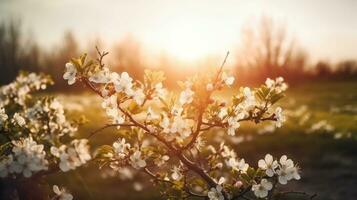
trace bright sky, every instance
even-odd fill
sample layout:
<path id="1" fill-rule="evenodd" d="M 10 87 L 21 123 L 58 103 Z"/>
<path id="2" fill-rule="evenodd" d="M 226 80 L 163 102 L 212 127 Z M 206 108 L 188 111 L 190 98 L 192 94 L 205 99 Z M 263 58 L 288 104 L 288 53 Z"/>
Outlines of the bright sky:
<path id="1" fill-rule="evenodd" d="M 289 31 L 293 33 L 301 44 L 313 55 L 313 59 L 321 58 L 333 61 L 352 58 L 357 59 L 357 1 L 353 0 L 175 0 L 86 0 L 82 1 L 76 0 L 0 0 L 0 20 L 15 16 L 21 18 L 26 30 L 31 32 L 42 45 L 54 44 L 62 38 L 64 30 L 72 30 L 78 36 L 84 39 L 93 38 L 99 36 L 107 41 L 117 41 L 129 34 L 133 35 L 153 50 L 164 50 L 175 56 L 187 59 L 192 59 L 209 54 L 224 55 L 227 50 L 232 50 L 239 43 L 241 26 L 264 15 L 273 17 L 288 26 Z"/>

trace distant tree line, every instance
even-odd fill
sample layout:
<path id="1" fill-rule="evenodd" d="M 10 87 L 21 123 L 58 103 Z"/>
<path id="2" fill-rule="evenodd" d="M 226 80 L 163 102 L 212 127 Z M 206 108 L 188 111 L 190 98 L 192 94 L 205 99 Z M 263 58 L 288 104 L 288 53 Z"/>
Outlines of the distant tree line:
<path id="1" fill-rule="evenodd" d="M 1 85 L 9 83 L 16 77 L 20 70 L 39 72 L 44 72 L 52 75 L 54 81 L 58 82 L 60 87 L 64 82 L 61 77 L 64 69 L 64 64 L 70 57 L 77 56 L 79 52 L 79 47 L 77 42 L 73 35 L 69 32 L 64 35 L 63 41 L 60 46 L 52 48 L 49 52 L 40 47 L 36 41 L 32 38 L 25 37 L 21 29 L 21 22 L 13 20 L 9 22 L 3 22 L 0 26 L 0 79 L 0 83 Z"/>
<path id="2" fill-rule="evenodd" d="M 289 35 L 284 25 L 276 23 L 270 18 L 266 17 L 262 17 L 256 27 L 246 27 L 242 32 L 240 51 L 237 56 L 237 60 L 235 69 L 242 82 L 261 82 L 267 77 L 272 77 L 283 76 L 290 83 L 298 83 L 304 80 L 319 80 L 323 79 L 336 80 L 344 80 L 357 78 L 357 64 L 356 60 L 349 60 L 341 61 L 336 64 L 330 64 L 329 62 L 321 60 L 314 64 L 309 64 L 308 59 L 308 53 L 298 45 L 294 37 Z"/>
<path id="3" fill-rule="evenodd" d="M 356 60 L 348 60 L 342 61 L 336 64 L 331 64 L 325 61 L 320 61 L 315 64 L 308 64 L 308 53 L 297 45 L 294 38 L 290 37 L 286 30 L 285 26 L 275 23 L 271 18 L 262 18 L 258 27 L 247 27 L 243 31 L 241 42 L 239 49 L 238 55 L 234 55 L 237 61 L 234 68 L 240 83 L 254 83 L 263 81 L 268 77 L 284 76 L 288 83 L 297 83 L 304 80 L 319 80 L 323 79 L 338 80 L 357 79 L 357 64 Z M 14 79 L 20 70 L 49 73 L 56 83 L 54 90 L 65 88 L 65 83 L 62 78 L 65 63 L 72 57 L 77 57 L 82 51 L 79 43 L 74 34 L 70 32 L 66 32 L 60 44 L 47 50 L 43 48 L 32 38 L 25 35 L 22 31 L 21 23 L 18 19 L 0 23 L 0 85 L 8 83 Z M 132 74 L 138 76 L 134 78 L 142 77 L 143 69 L 150 67 L 140 42 L 129 36 L 114 44 L 110 49 L 105 49 L 110 51 L 110 61 L 109 65 L 115 70 L 125 70 Z M 187 73 L 196 72 L 193 68 L 188 70 L 177 70 L 176 61 L 172 58 L 165 54 L 158 56 L 155 69 L 163 70 L 168 78 L 168 84 L 173 84 L 187 75 Z M 101 39 L 86 43 L 86 46 L 93 51 L 88 52 L 91 56 L 95 56 L 95 51 L 94 47 L 101 44 Z M 215 64 L 207 61 L 206 65 L 210 65 L 215 66 Z"/>

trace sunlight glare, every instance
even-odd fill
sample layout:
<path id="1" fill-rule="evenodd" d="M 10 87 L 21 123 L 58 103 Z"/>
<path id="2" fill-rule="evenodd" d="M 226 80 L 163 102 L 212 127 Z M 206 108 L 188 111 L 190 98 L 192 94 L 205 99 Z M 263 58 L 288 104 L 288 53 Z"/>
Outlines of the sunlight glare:
<path id="1" fill-rule="evenodd" d="M 163 51 L 183 61 L 196 61 L 203 58 L 207 57 L 207 56 L 221 52 L 225 53 L 228 50 L 227 47 L 230 41 L 229 39 L 231 35 L 227 35 L 222 38 L 222 33 L 217 26 L 211 26 L 215 24 L 204 21 L 197 20 L 193 17 L 187 17 L 169 21 L 171 22 L 160 27 L 159 31 L 149 37 L 147 42 L 152 46 L 156 47 L 156 49 Z"/>

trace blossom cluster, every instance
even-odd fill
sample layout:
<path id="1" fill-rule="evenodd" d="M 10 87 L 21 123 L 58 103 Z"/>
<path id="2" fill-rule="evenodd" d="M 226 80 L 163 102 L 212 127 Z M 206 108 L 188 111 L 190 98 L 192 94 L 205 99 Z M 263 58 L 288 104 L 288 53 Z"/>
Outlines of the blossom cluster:
<path id="1" fill-rule="evenodd" d="M 91 159 L 91 155 L 89 153 L 89 147 L 87 143 L 89 141 L 85 139 L 77 140 L 79 139 L 75 139 L 71 141 L 70 145 L 62 145 L 58 148 L 54 146 L 52 146 L 50 150 L 51 154 L 58 158 L 59 158 L 59 168 L 64 172 L 66 172 L 70 170 L 73 170 L 80 166 L 85 164 L 85 163 Z"/>
<path id="2" fill-rule="evenodd" d="M 48 169 L 48 161 L 46 158 L 46 153 L 44 150 L 44 145 L 35 143 L 37 141 L 33 141 L 32 137 L 27 137 L 29 138 L 22 139 L 18 141 L 12 141 L 13 146 L 12 149 L 12 154 L 7 155 L 4 159 L 0 161 L 0 177 L 5 177 L 11 174 L 18 174 L 22 173 L 23 177 L 31 177 L 33 173 Z"/>
<path id="3" fill-rule="evenodd" d="M 266 175 L 271 178 L 275 176 L 279 177 L 278 178 L 278 182 L 283 185 L 287 184 L 287 182 L 293 179 L 298 180 L 300 179 L 299 169 L 290 158 L 289 160 L 286 155 L 281 156 L 280 161 L 274 160 L 272 155 L 268 154 L 267 154 L 264 159 L 259 160 L 258 165 L 258 167 L 262 170 L 264 170 Z M 252 190 L 257 197 L 262 198 L 266 197 L 267 196 L 269 191 L 272 190 L 273 185 L 270 181 L 265 178 L 264 178 L 262 179 L 261 179 L 260 183 L 253 184 L 252 189 Z"/>
<path id="4" fill-rule="evenodd" d="M 288 159 L 286 155 L 281 156 L 279 162 L 273 159 L 273 156 L 269 154 L 266 155 L 264 159 L 259 160 L 258 165 L 258 169 L 254 173 L 258 174 L 254 177 L 250 177 L 246 175 L 255 170 L 242 158 L 238 159 L 236 152 L 223 143 L 221 143 L 218 150 L 210 145 L 208 148 L 210 152 L 208 159 L 210 160 L 211 168 L 219 171 L 223 170 L 224 164 L 228 169 L 233 170 L 233 174 L 236 176 L 240 176 L 240 180 L 230 180 L 232 177 L 221 177 L 220 180 L 223 179 L 227 183 L 231 181 L 234 186 L 239 189 L 243 185 L 242 181 L 251 182 L 252 184 L 252 190 L 258 198 L 263 198 L 267 196 L 269 192 L 272 188 L 273 182 L 279 183 L 284 186 L 289 181 L 293 179 L 298 180 L 300 179 L 299 168 L 291 159 Z M 211 194 L 212 198 L 210 197 L 211 200 L 215 200 L 220 199 L 221 193 L 221 189 L 215 188 L 211 188 L 210 194 Z M 215 191 L 215 195 L 212 195 L 213 191 Z M 222 188 L 222 185 L 218 186 Z"/>
<path id="5" fill-rule="evenodd" d="M 70 120 L 66 117 L 63 105 L 55 97 L 38 97 L 33 94 L 37 91 L 45 89 L 48 84 L 52 84 L 51 79 L 47 76 L 42 74 L 28 73 L 21 73 L 13 82 L 0 88 L 0 144 L 1 148 L 0 169 L 0 175 L 2 178 L 13 177 L 13 178 L 22 177 L 28 178 L 42 171 L 57 171 L 57 168 L 63 171 L 67 171 L 83 165 L 91 158 L 86 139 L 79 140 L 75 138 L 78 126 L 77 122 Z M 54 155 L 51 150 L 58 146 L 60 146 L 61 150 L 66 151 L 60 156 Z M 69 168 L 62 167 L 69 166 Z"/>
<path id="6" fill-rule="evenodd" d="M 16 79 L 16 80 L 11 83 L 1 87 L 0 96 L 0 105 L 3 107 L 10 104 L 17 104 L 21 106 L 25 106 L 29 93 L 39 90 L 41 90 L 46 89 L 47 85 L 52 83 L 51 79 L 49 79 L 49 77 L 42 74 L 39 75 L 34 73 L 27 74 L 25 73 L 21 73 Z"/>
<path id="7" fill-rule="evenodd" d="M 162 72 L 155 72 L 146 70 L 142 81 L 133 79 L 127 72 L 113 72 L 101 62 L 105 54 L 98 52 L 100 57 L 95 60 L 87 60 L 86 54 L 66 64 L 66 70 L 63 77 L 71 85 L 78 81 L 82 82 L 91 90 L 102 98 L 102 106 L 107 114 L 109 123 L 102 127 L 98 131 L 111 127 L 117 127 L 120 137 L 112 145 L 104 145 L 98 148 L 94 157 L 100 164 L 101 168 L 106 166 L 118 172 L 129 168 L 144 172 L 162 186 L 166 194 L 174 189 L 176 196 L 171 198 L 201 197 L 216 200 L 230 199 L 240 195 L 249 188 L 258 197 L 266 197 L 268 193 L 273 193 L 273 184 L 270 179 L 277 179 L 280 184 L 285 184 L 290 180 L 300 178 L 297 167 L 292 160 L 283 155 L 278 163 L 269 156 L 260 161 L 257 170 L 252 167 L 232 149 L 220 141 L 218 145 L 213 141 L 206 140 L 205 135 L 221 131 L 226 132 L 226 138 L 232 138 L 239 133 L 238 129 L 243 122 L 248 121 L 259 123 L 266 121 L 273 121 L 278 129 L 286 120 L 282 108 L 275 105 L 283 96 L 288 86 L 281 77 L 274 79 L 267 79 L 265 83 L 257 88 L 241 87 L 229 102 L 211 95 L 227 87 L 233 87 L 235 78 L 224 71 L 222 67 L 215 73 L 192 77 L 179 83 L 180 92 L 169 92 L 163 85 L 165 78 Z"/>
<path id="8" fill-rule="evenodd" d="M 115 170 L 121 169 L 125 164 L 130 164 L 133 168 L 138 169 L 142 168 L 146 166 L 146 162 L 144 157 L 142 155 L 141 151 L 140 151 L 136 148 L 131 146 L 131 144 L 126 142 L 125 138 L 120 139 L 120 138 L 115 142 L 113 143 L 111 151 L 106 153 L 105 157 L 109 159 L 110 163 L 110 167 Z"/>

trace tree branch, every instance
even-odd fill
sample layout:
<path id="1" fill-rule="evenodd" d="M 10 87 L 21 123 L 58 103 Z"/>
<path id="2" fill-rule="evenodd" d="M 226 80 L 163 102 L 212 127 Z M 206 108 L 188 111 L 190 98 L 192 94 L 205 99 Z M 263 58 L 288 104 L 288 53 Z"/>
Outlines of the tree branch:
<path id="1" fill-rule="evenodd" d="M 200 106 L 199 113 L 197 121 L 196 131 L 193 134 L 192 138 L 188 144 L 181 149 L 181 150 L 185 150 L 192 147 L 192 146 L 196 141 L 198 136 L 201 131 L 201 128 L 203 116 L 204 112 L 207 107 L 208 104 L 206 103 L 208 102 L 213 91 L 210 91 L 207 95 L 205 101 L 203 102 L 204 104 L 204 106 Z M 228 51 L 223 62 L 222 63 L 216 75 L 216 77 L 214 83 L 215 85 L 218 82 L 221 72 L 222 74 L 223 68 L 229 55 L 229 51 Z"/>

